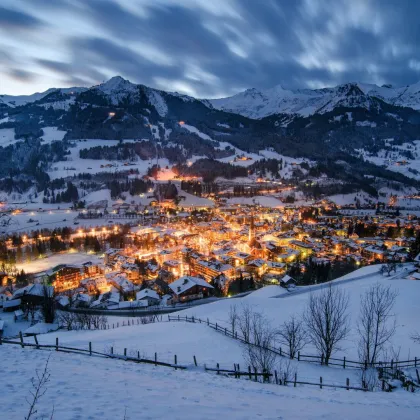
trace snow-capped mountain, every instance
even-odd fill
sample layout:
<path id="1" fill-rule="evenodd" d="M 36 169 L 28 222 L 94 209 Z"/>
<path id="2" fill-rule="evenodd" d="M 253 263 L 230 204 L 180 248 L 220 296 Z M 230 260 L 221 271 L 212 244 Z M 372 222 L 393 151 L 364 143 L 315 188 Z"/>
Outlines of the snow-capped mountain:
<path id="1" fill-rule="evenodd" d="M 39 101 L 47 97 L 53 93 L 59 93 L 71 97 L 76 95 L 86 90 L 88 88 L 80 87 L 72 87 L 70 88 L 51 88 L 43 92 L 39 92 L 29 95 L 21 95 L 17 96 L 9 95 L 0 95 L 0 105 L 5 105 L 13 108 L 19 106 L 21 106 Z"/>
<path id="2" fill-rule="evenodd" d="M 240 114 L 249 118 L 260 119 L 271 115 L 283 113 L 290 114 L 295 114 L 306 117 L 318 113 L 325 113 L 331 111 L 336 107 L 363 108 L 370 110 L 372 106 L 376 108 L 380 105 L 376 98 L 393 105 L 420 109 L 420 82 L 412 85 L 400 88 L 395 88 L 389 85 L 378 86 L 373 84 L 357 83 L 349 83 L 330 88 L 317 89 L 313 90 L 307 89 L 289 90 L 279 86 L 266 90 L 249 89 L 230 97 L 218 99 L 209 100 L 212 106 L 217 109 Z"/>

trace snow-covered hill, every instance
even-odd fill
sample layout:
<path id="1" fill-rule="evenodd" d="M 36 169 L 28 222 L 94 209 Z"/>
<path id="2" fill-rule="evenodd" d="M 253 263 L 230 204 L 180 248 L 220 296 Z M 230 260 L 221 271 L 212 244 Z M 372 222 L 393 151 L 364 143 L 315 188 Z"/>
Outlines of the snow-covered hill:
<path id="1" fill-rule="evenodd" d="M 36 369 L 42 370 L 49 355 L 50 380 L 46 392 L 37 406 L 39 416 L 49 417 L 54 406 L 54 419 L 118 419 L 157 418 L 208 419 L 225 418 L 252 419 L 256 418 L 333 419 L 337 418 L 360 419 L 384 419 L 389 418 L 414 419 L 420 407 L 418 392 L 412 393 L 400 389 L 393 393 L 349 391 L 342 389 L 321 389 L 304 385 L 286 387 L 252 382 L 247 379 L 237 380 L 205 371 L 203 366 L 212 367 L 219 362 L 222 369 L 232 368 L 234 363 L 246 366 L 240 343 L 200 323 L 157 322 L 144 325 L 134 324 L 104 330 L 60 331 L 38 335 L 39 344 L 55 344 L 57 336 L 61 345 L 87 349 L 90 341 L 94 351 L 107 352 L 112 345 L 115 354 L 120 354 L 127 348 L 127 354 L 153 358 L 156 352 L 158 361 L 173 362 L 175 354 L 179 364 L 188 367 L 185 371 L 83 355 L 44 351 L 5 344 L 0 347 L 0 405 L 3 419 L 23 419 L 28 410 L 24 402 L 31 389 L 31 377 L 36 376 Z M 350 300 L 351 330 L 337 357 L 357 358 L 357 344 L 356 322 L 360 312 L 360 294 L 378 282 L 398 291 L 395 308 L 397 331 L 391 342 L 401 351 L 401 358 L 414 359 L 420 348 L 410 340 L 410 335 L 418 328 L 414 315 L 419 310 L 418 294 L 420 283 L 405 279 L 411 268 L 407 264 L 392 277 L 384 277 L 378 273 L 378 266 L 367 266 L 332 282 L 347 293 Z M 298 287 L 292 294 L 277 286 L 269 286 L 241 298 L 219 300 L 213 303 L 193 307 L 180 312 L 180 316 L 208 318 L 220 326 L 229 328 L 229 313 L 231 306 L 245 304 L 265 315 L 275 328 L 291 315 L 300 316 L 312 293 L 316 295 L 326 284 L 311 287 Z M 360 380 L 359 371 L 351 368 L 331 367 L 295 360 L 291 366 L 297 370 L 298 381 L 318 382 L 321 375 L 325 384 L 342 385 L 348 377 L 351 385 L 357 386 Z M 111 323 L 123 323 L 124 317 L 113 316 Z M 314 353 L 314 349 L 307 345 L 305 353 Z M 33 342 L 31 337 L 26 337 L 24 341 Z M 9 321 L 15 327 L 21 324 Z M 192 362 L 196 356 L 197 366 Z"/>
<path id="2" fill-rule="evenodd" d="M 39 418 L 50 418 L 53 410 L 53 418 L 62 420 L 85 419 L 113 420 L 118 419 L 159 419 L 166 418 L 187 420 L 192 419 L 272 419 L 276 418 L 295 419 L 383 419 L 388 418 L 415 419 L 419 410 L 418 395 L 403 391 L 398 393 L 366 393 L 354 391 L 321 389 L 305 387 L 296 388 L 257 383 L 245 380 L 237 380 L 223 376 L 191 371 L 182 371 L 72 354 L 42 351 L 3 345 L 0 351 L 0 371 L 3 379 L 0 386 L 0 401 L 2 418 L 10 420 L 24 419 L 29 411 L 24 397 L 30 398 L 31 384 L 30 378 L 36 375 L 35 369 L 42 370 L 50 353 L 49 367 L 50 377 L 45 394 L 37 406 Z"/>
<path id="3" fill-rule="evenodd" d="M 317 113 L 326 113 L 339 106 L 350 107 L 360 107 L 369 109 L 373 106 L 377 106 L 376 98 L 393 105 L 408 107 L 418 110 L 420 106 L 420 82 L 412 85 L 399 88 L 386 85 L 380 87 L 374 84 L 356 83 L 349 83 L 330 88 L 312 90 L 308 89 L 288 90 L 279 85 L 273 88 L 262 90 L 250 89 L 227 98 L 215 99 L 208 101 L 217 109 L 237 113 L 250 118 L 259 119 L 270 115 L 282 113 L 291 114 L 297 114 L 304 117 Z"/>
<path id="4" fill-rule="evenodd" d="M 70 88 L 61 88 L 57 89 L 55 88 L 51 88 L 43 92 L 39 92 L 29 95 L 22 95 L 18 96 L 8 95 L 0 95 L 0 105 L 2 104 L 13 108 L 19 106 L 25 105 L 31 103 L 42 100 L 49 95 L 53 93 L 60 93 L 71 97 L 77 94 L 86 90 L 86 88 L 80 87 L 72 87 Z"/>

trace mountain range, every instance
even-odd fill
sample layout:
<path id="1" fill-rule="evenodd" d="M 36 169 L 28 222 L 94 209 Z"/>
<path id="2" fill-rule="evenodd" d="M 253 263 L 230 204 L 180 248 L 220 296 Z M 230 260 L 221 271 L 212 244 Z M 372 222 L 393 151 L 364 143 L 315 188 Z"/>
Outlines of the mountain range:
<path id="1" fill-rule="evenodd" d="M 370 84 L 354 82 L 344 84 L 329 88 L 315 89 L 286 89 L 279 85 L 269 89 L 259 90 L 251 88 L 232 96 L 218 99 L 197 99 L 208 107 L 232 113 L 239 114 L 252 119 L 259 119 L 276 114 L 290 114 L 306 117 L 318 113 L 322 114 L 331 111 L 337 107 L 363 107 L 369 109 L 372 105 L 372 99 L 376 98 L 392 105 L 420 110 L 420 81 L 414 84 L 396 88 L 391 85 L 378 86 L 374 84 Z M 50 94 L 59 92 L 70 97 L 68 103 L 72 97 L 88 90 L 97 89 L 110 96 L 112 103 L 118 104 L 119 100 L 135 92 L 138 86 L 120 77 L 116 76 L 100 85 L 89 88 L 81 87 L 61 88 L 57 89 L 51 88 L 44 92 L 18 96 L 6 95 L 0 95 L 0 106 L 14 107 L 21 106 L 48 98 Z M 181 95 L 177 93 L 169 93 L 150 88 L 147 88 L 149 98 L 153 104 L 157 104 L 153 97 L 158 98 L 162 93 L 179 97 L 189 100 L 196 99 L 186 95 Z M 162 114 L 165 108 L 159 108 Z"/>
<path id="2" fill-rule="evenodd" d="M 66 132 L 64 141 L 75 139 L 140 139 L 156 141 L 166 148 L 166 156 L 170 162 L 182 162 L 195 155 L 213 159 L 221 156 L 221 144 L 227 144 L 243 151 L 256 153 L 260 150 L 269 149 L 286 156 L 307 158 L 322 163 L 324 169 L 339 177 L 363 180 L 365 174 L 370 174 L 409 183 L 414 181 L 360 159 L 360 150 L 373 153 L 420 139 L 420 83 L 402 88 L 355 83 L 347 83 L 333 88 L 317 89 L 287 90 L 280 86 L 262 91 L 250 89 L 229 98 L 217 99 L 199 99 L 173 92 L 166 92 L 130 82 L 118 76 L 90 88 L 80 87 L 53 89 L 27 96 L 0 95 L 0 130 L 14 129 L 15 140 L 25 140 L 28 150 L 34 140 L 41 138 L 44 127 L 55 127 Z M 0 158 L 5 172 L 13 160 L 13 150 L 8 154 L 3 152 L 4 159 Z M 391 147 L 388 139 L 394 139 Z"/>
<path id="3" fill-rule="evenodd" d="M 210 102 L 215 108 L 236 113 L 252 118 L 260 119 L 270 115 L 283 113 L 290 114 L 297 114 L 305 117 L 318 113 L 326 113 L 337 107 L 363 107 L 369 109 L 372 105 L 372 99 L 379 99 L 391 105 L 403 107 L 408 107 L 418 110 L 420 109 L 420 81 L 419 83 L 399 88 L 395 88 L 390 85 L 377 86 L 373 84 L 357 83 L 349 83 L 330 88 L 316 89 L 312 90 L 308 89 L 288 90 L 279 85 L 273 88 L 264 90 L 250 89 L 230 97 L 211 100 Z"/>

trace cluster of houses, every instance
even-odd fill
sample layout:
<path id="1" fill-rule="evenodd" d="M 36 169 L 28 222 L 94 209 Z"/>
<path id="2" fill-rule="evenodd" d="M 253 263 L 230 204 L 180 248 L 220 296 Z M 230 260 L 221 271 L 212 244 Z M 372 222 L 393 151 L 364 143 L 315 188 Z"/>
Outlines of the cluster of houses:
<path id="1" fill-rule="evenodd" d="M 108 248 L 101 263 L 63 264 L 34 276 L 35 283 L 52 285 L 59 296 L 59 304 L 100 309 L 125 309 L 172 305 L 210 296 L 218 289 L 226 296 L 232 283 L 239 279 L 254 279 L 260 283 L 290 286 L 295 281 L 285 274 L 292 263 L 306 261 L 310 256 L 313 260 L 325 263 L 346 259 L 358 265 L 385 262 L 389 260 L 405 262 L 408 257 L 408 251 L 420 228 L 418 222 L 407 216 L 397 218 L 385 215 L 332 211 L 328 204 L 324 203 L 314 208 L 287 207 L 280 209 L 255 206 L 223 205 L 205 212 L 201 216 L 185 211 L 147 221 L 141 226 L 133 227 L 125 235 L 120 248 Z M 6 310 L 16 310 L 20 298 L 5 287 L 0 289 L 0 304 Z M 365 232 L 373 231 L 371 237 Z M 314 214 L 312 219 L 307 214 Z"/>

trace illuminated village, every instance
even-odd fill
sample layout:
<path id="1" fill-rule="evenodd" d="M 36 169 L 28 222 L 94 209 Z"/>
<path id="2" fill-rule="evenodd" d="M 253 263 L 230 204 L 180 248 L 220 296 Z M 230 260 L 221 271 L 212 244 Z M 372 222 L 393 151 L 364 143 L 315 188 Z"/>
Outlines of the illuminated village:
<path id="1" fill-rule="evenodd" d="M 378 263 L 398 264 L 410 259 L 409 251 L 420 228 L 415 217 L 401 215 L 391 207 L 358 209 L 353 206 L 341 208 L 325 199 L 308 206 L 291 205 L 278 208 L 264 207 L 256 203 L 249 205 L 228 205 L 223 192 L 207 199 L 207 205 L 195 204 L 183 207 L 175 200 L 152 201 L 150 205 L 134 209 L 123 201 L 114 205 L 112 223 L 103 218 L 103 209 L 81 210 L 77 220 L 95 222 L 95 227 L 78 226 L 50 229 L 10 235 L 3 241 L 2 282 L 0 295 L 5 310 L 16 310 L 22 302 L 14 298 L 16 292 L 26 287 L 28 294 L 33 283 L 53 285 L 60 305 L 97 309 L 135 309 L 144 310 L 150 307 L 178 307 L 193 301 L 232 297 L 268 285 L 278 285 L 289 289 L 323 282 L 337 278 L 363 266 Z M 36 262 L 58 255 L 60 263 L 46 270 L 37 270 Z M 85 254 L 84 263 L 66 263 L 71 254 Z"/>

